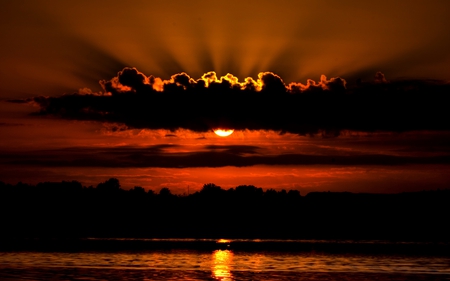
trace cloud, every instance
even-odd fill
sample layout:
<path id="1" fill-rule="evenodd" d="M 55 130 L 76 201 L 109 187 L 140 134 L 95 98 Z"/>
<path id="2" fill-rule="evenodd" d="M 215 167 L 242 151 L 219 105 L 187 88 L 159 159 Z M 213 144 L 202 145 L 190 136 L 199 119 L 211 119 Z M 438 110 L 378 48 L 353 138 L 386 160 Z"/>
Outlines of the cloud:
<path id="1" fill-rule="evenodd" d="M 319 82 L 308 80 L 306 84 L 298 83 L 285 84 L 281 77 L 271 72 L 260 72 L 256 80 L 249 77 L 240 82 L 238 78 L 230 74 L 220 77 L 214 72 L 208 72 L 197 80 L 184 73 L 174 74 L 168 80 L 146 75 L 134 68 L 125 68 L 110 80 L 100 80 L 104 92 L 100 94 L 90 94 L 85 89 L 82 95 L 78 93 L 56 97 L 36 97 L 31 99 L 41 107 L 40 114 L 57 116 L 63 118 L 106 122 L 123 124 L 129 128 L 139 128 L 176 130 L 181 128 L 201 132 L 209 131 L 214 128 L 232 128 L 238 130 L 269 130 L 306 135 L 322 132 L 324 136 L 334 136 L 345 130 L 366 132 L 381 131 L 398 132 L 420 130 L 450 130 L 450 110 L 446 107 L 450 85 L 439 81 L 419 80 L 388 81 L 382 73 L 378 71 L 373 82 L 364 82 L 348 86 L 345 80 L 339 77 L 328 79 L 322 74 Z"/>
<path id="2" fill-rule="evenodd" d="M 27 126 L 27 124 L 19 123 L 14 123 L 4 122 L 0 122 L 0 128 L 1 126 L 8 127 L 14 127 L 23 126 Z"/>
<path id="3" fill-rule="evenodd" d="M 243 167 L 258 165 L 322 165 L 345 166 L 371 165 L 386 166 L 414 164 L 450 164 L 450 158 L 449 154 L 437 156 L 408 156 L 377 154 L 370 153 L 362 154 L 357 152 L 344 155 L 338 152 L 323 155 L 317 154 L 291 153 L 267 155 L 261 147 L 246 145 L 229 145 L 225 146 L 211 145 L 198 148 L 194 151 L 186 152 L 181 145 L 167 145 L 157 145 L 145 147 L 125 146 L 108 148 L 90 147 L 72 147 L 61 149 L 33 150 L 25 151 L 0 151 L 0 164 L 8 166 L 15 165 L 24 165 L 48 167 L 76 167 L 143 168 L 151 167 L 170 168 L 203 167 L 224 167 L 228 166 Z"/>
<path id="4" fill-rule="evenodd" d="M 318 91 L 327 90 L 335 92 L 345 91 L 346 85 L 346 81 L 343 79 L 338 77 L 327 80 L 326 76 L 322 75 L 319 82 L 315 82 L 314 80 L 310 79 L 307 80 L 307 84 L 305 85 L 301 83 L 297 83 L 293 82 L 288 85 L 288 90 L 293 93 L 305 92 L 310 91 Z"/>
<path id="5" fill-rule="evenodd" d="M 377 72 L 375 75 L 375 80 L 374 78 L 375 83 L 386 83 L 388 82 L 385 77 L 385 75 L 381 72 Z"/>
<path id="6" fill-rule="evenodd" d="M 7 100 L 7 102 L 14 103 L 22 104 L 29 103 L 33 100 L 31 99 L 11 99 Z"/>
<path id="7" fill-rule="evenodd" d="M 137 93 L 148 93 L 153 91 L 164 92 L 174 92 L 186 90 L 217 90 L 221 91 L 234 90 L 243 90 L 273 92 L 284 92 L 289 91 L 289 87 L 286 86 L 281 77 L 271 72 L 260 72 L 256 80 L 250 77 L 245 78 L 243 82 L 239 82 L 239 78 L 229 73 L 219 78 L 213 70 L 204 74 L 197 80 L 191 78 L 188 74 L 184 72 L 172 75 L 170 79 L 166 80 L 151 75 L 147 76 L 135 68 L 128 67 L 117 73 L 119 74 L 110 80 L 102 80 L 100 83 L 105 93 L 113 95 L 117 94 L 130 92 Z M 323 76 L 321 82 L 316 85 L 313 81 L 314 86 L 322 87 L 324 89 L 330 89 L 325 85 L 331 84 L 335 84 L 335 78 L 329 81 Z M 304 91 L 308 89 L 308 85 L 303 85 L 299 83 L 295 83 L 300 89 L 296 91 Z M 343 85 L 345 88 L 345 81 L 339 80 Z"/>

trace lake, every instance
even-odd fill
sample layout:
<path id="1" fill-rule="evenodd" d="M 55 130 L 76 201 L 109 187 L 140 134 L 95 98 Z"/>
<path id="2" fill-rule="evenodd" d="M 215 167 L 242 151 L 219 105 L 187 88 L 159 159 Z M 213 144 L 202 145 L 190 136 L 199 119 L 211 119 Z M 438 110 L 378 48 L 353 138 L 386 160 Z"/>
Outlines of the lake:
<path id="1" fill-rule="evenodd" d="M 61 249 L 61 245 L 50 247 L 48 241 L 43 248 L 42 242 L 34 242 L 19 250 L 4 250 L 0 252 L 0 280 L 318 280 L 450 280 L 450 256 L 443 252 L 429 251 L 431 245 L 418 243 L 386 243 L 378 241 L 355 242 L 351 241 L 336 242 L 320 241 L 219 240 L 171 239 L 88 239 L 78 243 L 76 249 L 72 248 Z M 38 250 L 36 244 L 40 245 Z"/>

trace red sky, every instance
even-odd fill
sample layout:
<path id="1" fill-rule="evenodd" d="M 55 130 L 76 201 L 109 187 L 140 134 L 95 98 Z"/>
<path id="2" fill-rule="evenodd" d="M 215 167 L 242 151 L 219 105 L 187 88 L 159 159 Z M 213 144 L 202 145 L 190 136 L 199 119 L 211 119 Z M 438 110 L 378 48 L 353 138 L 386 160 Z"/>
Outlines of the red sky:
<path id="1" fill-rule="evenodd" d="M 449 187 L 450 132 L 445 124 L 430 126 L 426 115 L 419 127 L 406 124 L 422 117 L 409 118 L 401 129 L 391 129 L 385 121 L 374 124 L 375 130 L 356 124 L 357 131 L 338 127 L 340 135 L 300 134 L 289 130 L 282 134 L 271 122 L 282 109 L 267 112 L 267 118 L 257 118 L 227 138 L 219 138 L 212 131 L 194 130 L 183 125 L 172 131 L 167 128 L 136 124 L 124 119 L 115 122 L 90 118 L 32 114 L 44 108 L 32 103 L 12 103 L 7 100 L 32 99 L 39 96 L 56 97 L 77 92 L 105 94 L 106 90 L 99 85 L 100 80 L 108 81 L 125 67 L 135 67 L 144 74 L 167 80 L 174 74 L 184 72 L 195 80 L 208 71 L 215 71 L 219 77 L 232 72 L 242 83 L 247 76 L 257 80 L 259 72 L 270 71 L 279 75 L 286 85 L 292 82 L 307 84 L 307 79 L 319 81 L 321 76 L 345 78 L 348 91 L 355 87 L 357 78 L 373 86 L 375 72 L 382 71 L 390 83 L 402 91 L 417 86 L 418 81 L 443 85 L 449 82 L 450 50 L 450 5 L 448 1 L 365 1 L 359 4 L 352 1 L 265 1 L 230 1 L 205 5 L 204 1 L 135 2 L 111 1 L 80 1 L 72 3 L 57 1 L 8 1 L 0 12 L 0 29 L 3 42 L 0 46 L 1 79 L 0 88 L 0 180 L 8 183 L 71 180 L 78 180 L 87 185 L 94 185 L 111 177 L 118 177 L 125 189 L 138 185 L 156 191 L 165 186 L 177 193 L 198 190 L 205 183 L 211 182 L 227 188 L 243 184 L 252 184 L 262 188 L 297 189 L 303 194 L 315 190 L 370 192 L 395 192 Z M 239 104 L 225 109 L 214 104 L 201 103 L 213 113 L 216 107 L 220 114 L 232 116 Z M 424 112 L 435 112 L 428 90 L 424 85 L 420 93 L 428 106 Z M 317 117 L 311 116 L 310 123 L 329 113 L 321 113 L 319 98 Z M 171 106 L 152 104 L 149 110 Z M 128 112 L 132 112 L 138 105 L 130 103 Z M 379 114 L 383 115 L 386 110 L 380 102 Z M 393 124 L 404 124 L 400 116 Z M 354 120 L 367 118 L 355 115 Z"/>

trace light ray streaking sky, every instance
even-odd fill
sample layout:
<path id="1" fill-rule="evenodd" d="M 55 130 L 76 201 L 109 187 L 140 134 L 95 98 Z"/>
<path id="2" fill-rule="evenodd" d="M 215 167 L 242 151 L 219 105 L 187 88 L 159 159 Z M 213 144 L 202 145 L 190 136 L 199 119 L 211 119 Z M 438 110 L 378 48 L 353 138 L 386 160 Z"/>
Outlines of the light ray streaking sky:
<path id="1" fill-rule="evenodd" d="M 450 49 L 450 4 L 446 1 L 367 1 L 356 3 L 352 1 L 232 1 L 208 3 L 201 1 L 135 1 L 131 3 L 120 1 L 84 1 L 70 2 L 38 1 L 6 1 L 0 13 L 0 27 L 2 38 L 0 53 L 2 84 L 0 89 L 2 97 L 24 97 L 32 95 L 56 95 L 73 92 L 85 87 L 99 90 L 97 81 L 111 77 L 124 66 L 134 66 L 145 73 L 168 79 L 171 75 L 184 71 L 196 78 L 213 69 L 221 76 L 229 72 L 242 79 L 248 76 L 254 77 L 261 71 L 271 71 L 281 76 L 287 82 L 304 82 L 308 79 L 318 80 L 322 74 L 332 77 L 341 76 L 352 82 L 358 78 L 370 79 L 377 70 L 392 78 L 404 77 L 417 78 L 449 79 Z"/>

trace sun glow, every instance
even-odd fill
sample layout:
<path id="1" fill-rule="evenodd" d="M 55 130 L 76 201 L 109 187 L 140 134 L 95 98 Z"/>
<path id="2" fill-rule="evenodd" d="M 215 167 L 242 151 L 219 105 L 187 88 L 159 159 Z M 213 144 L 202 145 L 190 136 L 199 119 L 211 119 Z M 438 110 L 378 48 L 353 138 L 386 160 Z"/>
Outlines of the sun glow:
<path id="1" fill-rule="evenodd" d="M 219 136 L 224 137 L 230 136 L 234 131 L 233 129 L 214 129 L 214 133 Z"/>

